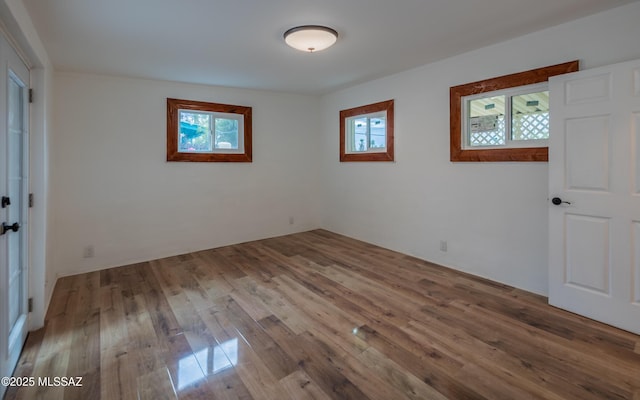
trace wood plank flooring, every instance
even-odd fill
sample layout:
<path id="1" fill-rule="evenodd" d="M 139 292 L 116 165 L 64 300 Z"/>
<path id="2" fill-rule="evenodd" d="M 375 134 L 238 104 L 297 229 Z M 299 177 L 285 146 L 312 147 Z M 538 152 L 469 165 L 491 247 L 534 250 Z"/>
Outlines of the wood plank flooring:
<path id="1" fill-rule="evenodd" d="M 56 285 L 44 328 L 30 334 L 15 376 L 52 377 L 83 377 L 82 387 L 35 387 L 10 388 L 5 399 L 371 399 L 402 399 L 619 399 L 640 400 L 640 337 L 549 307 L 543 297 L 451 270 L 322 230 L 308 232 L 231 246 L 60 279 Z"/>

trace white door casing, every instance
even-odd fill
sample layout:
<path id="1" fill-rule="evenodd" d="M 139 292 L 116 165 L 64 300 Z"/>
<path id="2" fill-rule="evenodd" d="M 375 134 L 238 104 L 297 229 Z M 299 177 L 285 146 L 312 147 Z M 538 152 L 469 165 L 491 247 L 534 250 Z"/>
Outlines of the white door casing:
<path id="1" fill-rule="evenodd" d="M 28 100 L 29 71 L 17 54 L 4 37 L 0 33 L 0 195 L 7 198 L 0 210 L 0 232 L 4 232 L 0 237 L 0 377 L 12 375 L 27 334 L 28 310 L 27 306 L 28 292 L 28 193 L 29 189 L 28 172 L 29 159 Z M 17 229 L 2 229 L 2 223 L 12 226 L 17 223 Z M 0 398 L 4 395 L 6 387 L 0 386 Z"/>
<path id="2" fill-rule="evenodd" d="M 549 184 L 549 304 L 635 333 L 640 334 L 640 59 L 609 66 L 552 77 L 549 81 L 550 97 Z"/>

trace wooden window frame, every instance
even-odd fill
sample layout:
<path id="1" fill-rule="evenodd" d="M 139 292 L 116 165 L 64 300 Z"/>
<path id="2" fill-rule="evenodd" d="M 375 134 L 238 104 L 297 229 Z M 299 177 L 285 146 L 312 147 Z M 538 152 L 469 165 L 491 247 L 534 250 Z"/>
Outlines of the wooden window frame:
<path id="1" fill-rule="evenodd" d="M 497 149 L 462 149 L 462 99 L 466 96 L 544 82 L 548 81 L 549 77 L 577 71 L 579 70 L 579 60 L 555 65 L 489 79 L 456 86 L 450 88 L 450 161 L 455 162 L 494 162 L 527 161 L 544 162 L 548 161 L 548 147 L 511 148 Z"/>
<path id="2" fill-rule="evenodd" d="M 179 99 L 167 98 L 167 161 L 171 162 L 175 161 L 182 162 L 252 162 L 252 108 L 245 106 L 223 104 Z M 178 152 L 179 110 L 191 110 L 209 112 L 218 112 L 243 115 L 243 132 L 238 132 L 243 135 L 243 152 L 239 153 L 220 152 L 202 153 Z"/>
<path id="3" fill-rule="evenodd" d="M 387 162 L 394 161 L 394 99 L 357 107 L 340 111 L 340 161 L 344 162 L 379 161 Z M 386 126 L 385 130 L 386 144 L 386 151 L 374 152 L 352 153 L 346 151 L 346 120 L 353 117 L 375 113 L 378 112 L 386 112 Z"/>

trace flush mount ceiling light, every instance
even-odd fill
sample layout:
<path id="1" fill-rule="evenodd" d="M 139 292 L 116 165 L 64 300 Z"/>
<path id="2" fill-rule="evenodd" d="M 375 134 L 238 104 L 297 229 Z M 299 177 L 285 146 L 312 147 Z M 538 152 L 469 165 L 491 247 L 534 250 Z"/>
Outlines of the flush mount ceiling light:
<path id="1" fill-rule="evenodd" d="M 284 41 L 290 46 L 296 49 L 307 52 L 315 52 L 323 50 L 331 46 L 337 41 L 338 33 L 334 30 L 324 26 L 308 25 L 291 28 L 284 33 Z"/>

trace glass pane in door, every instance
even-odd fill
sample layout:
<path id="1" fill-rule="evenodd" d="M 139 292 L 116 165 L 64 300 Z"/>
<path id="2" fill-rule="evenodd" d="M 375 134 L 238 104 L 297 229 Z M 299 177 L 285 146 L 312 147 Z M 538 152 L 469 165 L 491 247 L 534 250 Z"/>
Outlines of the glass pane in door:
<path id="1" fill-rule="evenodd" d="M 23 112 L 24 104 L 23 92 L 25 87 L 11 75 L 8 80 L 8 133 L 7 137 L 8 157 L 8 169 L 7 177 L 8 193 L 12 204 L 6 208 L 8 225 L 12 225 L 17 222 L 21 229 L 24 222 L 22 218 L 23 210 L 23 182 L 24 118 Z M 16 232 L 10 231 L 6 233 L 6 237 L 8 248 L 8 262 L 9 326 L 10 332 L 20 317 L 25 312 L 23 308 L 24 302 L 23 261 L 22 241 L 24 237 L 20 229 Z"/>

